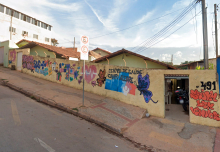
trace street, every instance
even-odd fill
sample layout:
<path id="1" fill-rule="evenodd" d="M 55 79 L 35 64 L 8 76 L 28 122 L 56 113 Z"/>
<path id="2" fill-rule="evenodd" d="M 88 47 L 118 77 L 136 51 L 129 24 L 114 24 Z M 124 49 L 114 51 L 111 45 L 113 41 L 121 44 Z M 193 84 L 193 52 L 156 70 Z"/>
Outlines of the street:
<path id="1" fill-rule="evenodd" d="M 113 135 L 107 132 L 101 128 L 84 120 L 74 116 L 50 107 L 46 105 L 39 103 L 32 99 L 10 89 L 6 87 L 0 85 L 0 136 L 1 134 L 0 143 L 0 152 L 48 152 L 110 152 L 128 152 L 141 151 L 134 147 L 133 144 L 123 139 Z"/>

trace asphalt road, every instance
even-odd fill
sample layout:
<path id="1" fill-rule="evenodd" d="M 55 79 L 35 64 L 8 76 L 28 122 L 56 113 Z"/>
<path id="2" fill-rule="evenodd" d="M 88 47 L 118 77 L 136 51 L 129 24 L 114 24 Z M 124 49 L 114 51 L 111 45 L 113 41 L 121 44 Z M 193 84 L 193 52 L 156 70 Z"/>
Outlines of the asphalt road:
<path id="1" fill-rule="evenodd" d="M 140 151 L 131 144 L 131 143 L 123 139 L 113 135 L 107 132 L 101 128 L 97 126 L 79 118 L 37 102 L 28 97 L 25 96 L 6 87 L 0 85 L 0 152 L 69 152 L 133 152 Z"/>

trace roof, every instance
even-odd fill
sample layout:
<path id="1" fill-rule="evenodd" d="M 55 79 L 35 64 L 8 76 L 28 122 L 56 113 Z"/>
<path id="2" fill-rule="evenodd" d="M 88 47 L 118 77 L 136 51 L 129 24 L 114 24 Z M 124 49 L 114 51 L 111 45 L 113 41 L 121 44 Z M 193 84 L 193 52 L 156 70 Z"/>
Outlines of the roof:
<path id="1" fill-rule="evenodd" d="M 178 65 L 177 67 L 181 67 L 188 66 L 195 63 L 203 63 L 205 61 L 203 60 L 199 60 L 201 61 L 196 61 L 190 62 L 192 63 Z M 211 58 L 207 60 L 213 60 L 217 58 Z M 218 58 L 220 57 L 219 55 Z"/>
<path id="2" fill-rule="evenodd" d="M 103 57 L 99 54 L 93 51 L 89 51 L 89 56 L 92 56 L 96 59 Z"/>
<path id="3" fill-rule="evenodd" d="M 97 47 L 97 48 L 91 51 L 102 50 L 104 52 L 109 53 L 107 54 L 111 54 L 111 52 Z"/>
<path id="4" fill-rule="evenodd" d="M 27 43 L 33 42 L 25 39 L 23 39 L 16 43 L 17 44 L 18 44 L 24 41 L 29 42 Z"/>
<path id="5" fill-rule="evenodd" d="M 22 40 L 17 43 L 16 44 L 23 42 L 21 41 L 25 41 L 29 42 L 29 43 L 19 48 L 21 49 L 28 48 L 32 48 L 36 46 L 39 46 L 44 48 L 48 50 L 49 51 L 55 52 L 56 53 L 65 57 L 71 57 L 78 58 L 80 57 L 80 53 L 75 50 L 73 52 L 71 49 L 62 47 L 58 47 L 45 44 L 33 41 L 23 40 Z"/>
<path id="6" fill-rule="evenodd" d="M 168 69 L 176 69 L 175 67 L 161 62 L 156 60 L 154 60 L 150 58 L 146 57 L 136 53 L 123 49 L 118 51 L 117 51 L 108 55 L 104 56 L 93 61 L 91 61 L 97 63 L 103 61 L 104 61 L 110 58 L 117 56 L 121 54 L 126 53 L 142 58 L 142 59 L 150 61 L 164 66 L 168 67 Z"/>

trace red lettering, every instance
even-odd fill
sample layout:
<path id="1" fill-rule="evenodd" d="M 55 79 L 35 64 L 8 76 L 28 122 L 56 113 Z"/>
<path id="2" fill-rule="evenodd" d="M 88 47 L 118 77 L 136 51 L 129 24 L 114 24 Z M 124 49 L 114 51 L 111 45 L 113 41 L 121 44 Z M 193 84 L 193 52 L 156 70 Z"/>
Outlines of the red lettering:
<path id="1" fill-rule="evenodd" d="M 196 100 L 200 100 L 201 99 L 205 101 L 212 101 L 217 102 L 217 98 L 216 100 L 217 96 L 217 93 L 214 93 L 213 95 L 213 91 L 205 91 L 204 93 L 204 89 L 203 91 L 202 89 L 200 93 L 197 89 L 193 90 L 190 90 L 190 97 Z"/>
<path id="2" fill-rule="evenodd" d="M 195 115 L 198 116 L 200 116 L 204 118 L 208 118 L 213 119 L 217 121 L 220 121 L 220 119 L 219 115 L 215 110 L 213 113 L 209 110 L 205 111 L 207 110 L 200 110 L 197 106 L 196 108 L 190 107 L 191 112 Z"/>

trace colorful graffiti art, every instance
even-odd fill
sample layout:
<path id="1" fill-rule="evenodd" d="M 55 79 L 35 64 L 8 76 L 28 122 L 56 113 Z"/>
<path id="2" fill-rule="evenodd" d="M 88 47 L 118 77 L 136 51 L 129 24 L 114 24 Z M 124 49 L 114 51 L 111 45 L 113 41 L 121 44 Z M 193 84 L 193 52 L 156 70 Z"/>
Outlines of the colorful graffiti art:
<path id="1" fill-rule="evenodd" d="M 95 65 L 92 65 L 88 67 L 89 66 L 85 65 L 85 79 L 87 83 L 89 83 L 95 78 L 97 74 L 97 70 Z M 80 74 L 83 74 L 84 69 L 82 67 L 82 73 Z"/>
<path id="2" fill-rule="evenodd" d="M 13 63 L 14 61 L 15 63 L 16 57 L 16 51 L 14 50 L 12 51 L 10 51 L 9 56 L 9 64 Z"/>
<path id="3" fill-rule="evenodd" d="M 104 83 L 106 79 L 105 75 L 106 73 L 105 68 L 102 72 L 101 68 L 98 75 L 99 77 L 97 80 L 98 86 L 101 87 L 102 87 L 102 86 Z"/>
<path id="4" fill-rule="evenodd" d="M 133 78 L 130 77 L 129 74 L 130 73 L 122 72 L 120 73 L 118 74 L 120 75 L 114 74 L 116 75 L 111 74 L 113 75 L 109 75 L 107 76 L 113 78 L 111 79 L 106 79 L 105 88 L 106 89 L 108 90 L 120 92 L 126 95 L 129 93 L 130 94 L 135 95 L 135 90 L 137 89 L 136 87 L 131 81 Z"/>
<path id="5" fill-rule="evenodd" d="M 35 70 L 34 65 L 34 60 L 32 56 L 23 55 L 22 58 L 22 66 L 23 68 L 27 68 L 27 69 L 32 71 L 33 72 L 34 72 L 34 68 Z"/>
<path id="6" fill-rule="evenodd" d="M 205 91 L 202 89 L 201 88 L 201 92 L 196 89 L 194 90 L 190 90 L 190 98 L 195 99 L 197 104 L 195 108 L 191 107 L 190 108 L 191 111 L 194 115 L 199 116 L 205 118 L 214 119 L 212 120 L 220 121 L 220 119 L 219 114 L 215 111 L 212 112 L 211 110 L 214 110 L 214 104 L 216 102 L 219 101 L 215 98 L 217 98 L 217 93 L 213 93 L 213 91 Z M 201 87 L 205 87 L 204 86 L 203 82 Z M 211 90 L 211 87 L 210 89 L 207 90 Z M 214 88 L 215 90 L 215 85 Z M 214 103 L 210 103 L 213 102 L 214 102 Z M 200 109 L 201 108 L 203 109 Z"/>
<path id="7" fill-rule="evenodd" d="M 159 101 L 155 102 L 153 101 L 152 98 L 153 95 L 151 91 L 148 90 L 148 89 L 150 85 L 149 75 L 147 73 L 143 78 L 141 74 L 139 74 L 138 77 L 138 85 L 137 87 L 140 92 L 140 95 L 143 95 L 144 97 L 145 102 L 147 103 L 151 100 L 153 103 L 157 103 Z"/>

